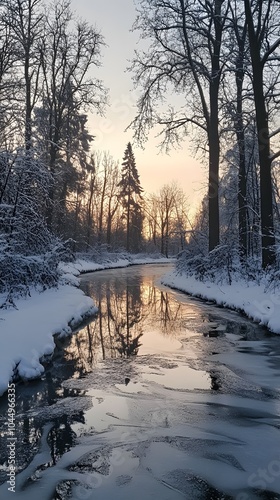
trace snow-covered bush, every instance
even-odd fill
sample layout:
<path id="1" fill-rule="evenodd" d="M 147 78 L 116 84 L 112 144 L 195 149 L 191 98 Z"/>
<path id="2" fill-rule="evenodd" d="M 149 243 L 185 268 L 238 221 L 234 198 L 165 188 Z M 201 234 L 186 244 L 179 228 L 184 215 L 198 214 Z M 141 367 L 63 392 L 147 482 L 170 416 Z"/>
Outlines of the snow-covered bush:
<path id="1" fill-rule="evenodd" d="M 47 227 L 44 216 L 48 199 L 48 189 L 50 177 L 44 163 L 22 150 L 15 153 L 0 153 L 0 292 L 3 299 L 0 307 L 13 305 L 13 300 L 16 296 L 28 294 L 32 287 L 43 289 L 57 285 L 60 275 L 58 264 L 61 259 L 66 260 L 67 248 L 58 238 L 54 237 Z"/>
<path id="2" fill-rule="evenodd" d="M 117 251 L 112 251 L 108 250 L 108 248 L 106 244 L 102 245 L 96 245 L 86 252 L 82 252 L 76 253 L 76 258 L 79 259 L 89 260 L 96 263 L 100 264 L 104 264 L 118 261 L 121 259 L 125 259 L 129 260 L 131 258 L 131 254 L 124 249 L 120 249 Z"/>
<path id="3" fill-rule="evenodd" d="M 180 274 L 184 274 L 188 276 L 193 276 L 200 281 L 209 281 L 217 283 L 226 283 L 231 284 L 235 275 L 240 272 L 239 261 L 238 257 L 231 247 L 227 245 L 221 245 L 205 255 L 198 253 L 194 255 L 187 250 L 184 251 L 179 254 L 177 264 L 177 270 Z"/>
<path id="4" fill-rule="evenodd" d="M 22 295 L 26 295 L 30 293 L 30 289 L 34 287 L 42 290 L 56 285 L 60 276 L 58 269 L 58 254 L 54 245 L 49 251 L 41 255 L 25 255 L 18 253 L 14 253 L 7 248 L 0 252 L 0 293 L 3 294 L 4 301 L 0 307 L 7 307 L 13 304 L 13 299 L 18 296 Z"/>
<path id="5" fill-rule="evenodd" d="M 230 284 L 234 281 L 252 281 L 259 285 L 262 283 L 269 290 L 279 287 L 280 271 L 276 269 L 263 271 L 260 257 L 251 257 L 241 263 L 237 248 L 225 244 L 219 246 L 208 254 L 198 253 L 194 253 L 192 247 L 191 252 L 188 248 L 178 255 L 176 267 L 178 273 L 182 275 L 195 277 L 199 281 L 205 282 L 209 281 L 218 284 Z"/>

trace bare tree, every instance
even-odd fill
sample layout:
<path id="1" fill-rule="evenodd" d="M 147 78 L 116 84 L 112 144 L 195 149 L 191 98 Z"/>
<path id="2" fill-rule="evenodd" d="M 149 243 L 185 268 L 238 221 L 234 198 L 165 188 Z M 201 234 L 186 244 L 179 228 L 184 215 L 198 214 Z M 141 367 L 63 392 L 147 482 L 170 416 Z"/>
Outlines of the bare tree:
<path id="1" fill-rule="evenodd" d="M 0 11 L 0 147 L 4 149 L 9 148 L 11 143 L 14 143 L 15 130 L 18 131 L 17 120 L 15 120 L 15 107 L 14 96 L 17 88 L 18 89 L 14 70 L 18 56 L 15 45 L 15 41 L 12 35 L 12 29 L 7 20 L 7 10 L 2 8 Z"/>
<path id="2" fill-rule="evenodd" d="M 233 121 L 238 149 L 238 214 L 239 236 L 239 254 L 242 261 L 247 258 L 248 250 L 247 204 L 247 168 L 245 142 L 246 144 L 245 133 L 246 124 L 244 118 L 244 105 L 245 95 L 244 82 L 246 74 L 246 69 L 249 65 L 249 59 L 247 37 L 247 27 L 243 10 L 238 0 L 229 3 L 230 12 L 229 16 L 231 21 L 232 31 L 230 34 L 230 46 L 233 57 L 233 63 L 229 70 L 233 71 L 235 78 L 235 91 L 234 98 L 228 101 L 226 109 Z M 232 86 L 231 80 L 229 85 Z"/>
<path id="3" fill-rule="evenodd" d="M 100 52 L 104 43 L 101 34 L 85 22 L 76 22 L 70 9 L 70 2 L 63 0 L 54 4 L 46 22 L 46 34 L 43 38 L 40 50 L 44 81 L 44 102 L 48 112 L 49 128 L 48 132 L 49 154 L 49 169 L 55 181 L 58 169 L 58 159 L 67 156 L 70 129 L 66 126 L 75 116 L 76 120 L 79 113 L 90 108 L 94 108 L 101 112 L 106 102 L 107 93 L 100 80 L 88 76 L 89 68 L 100 66 Z M 53 217 L 52 209 L 53 205 L 50 203 L 48 214 L 48 221 L 51 226 Z M 55 190 L 54 184 L 50 194 L 50 201 L 54 202 Z"/>
<path id="4" fill-rule="evenodd" d="M 119 183 L 120 179 L 120 172 L 118 163 L 114 162 L 115 163 L 110 165 L 110 173 L 108 181 L 107 200 L 107 216 L 106 223 L 107 227 L 106 234 L 106 242 L 108 247 L 112 246 L 111 245 L 112 239 L 112 232 L 114 221 L 115 216 L 120 205 L 120 201 L 118 195 L 118 191 L 117 187 Z"/>
<path id="5" fill-rule="evenodd" d="M 16 56 L 15 72 L 14 75 L 18 77 L 18 92 L 20 92 L 21 86 L 21 81 L 23 81 L 24 97 L 24 112 L 25 146 L 26 150 L 30 150 L 32 145 L 32 113 L 38 98 L 39 94 L 40 58 L 38 47 L 39 42 L 42 38 L 43 27 L 44 23 L 44 15 L 42 12 L 42 0 L 4 0 L 5 12 L 5 21 L 10 33 Z"/>
<path id="6" fill-rule="evenodd" d="M 213 250 L 219 243 L 219 202 L 218 198 L 220 145 L 219 134 L 219 95 L 223 65 L 226 58 L 223 53 L 223 35 L 225 28 L 228 10 L 228 2 L 224 0 L 215 0 L 211 1 L 201 0 L 141 0 L 135 27 L 141 31 L 143 37 L 152 41 L 147 52 L 136 53 L 132 68 L 135 73 L 135 83 L 144 89 L 138 103 L 138 114 L 132 124 L 135 129 L 135 135 L 138 140 L 146 139 L 149 128 L 157 124 L 162 125 L 164 134 L 163 143 L 170 145 L 182 141 L 191 128 L 202 130 L 208 144 L 209 162 L 209 251 Z M 167 91 L 171 88 L 185 98 L 179 112 L 170 107 L 160 114 L 158 108 L 160 103 L 165 102 Z"/>
<path id="7" fill-rule="evenodd" d="M 110 245 L 111 241 L 112 225 L 113 219 L 119 204 L 118 193 L 119 171 L 118 164 L 108 152 L 95 152 L 93 156 L 95 168 L 95 190 L 93 198 L 94 212 L 94 217 L 96 221 L 97 241 L 99 245 L 105 242 Z"/>
<path id="8" fill-rule="evenodd" d="M 169 256 L 171 244 L 175 252 L 183 249 L 185 245 L 186 228 L 188 224 L 187 203 L 185 193 L 180 189 L 176 183 L 165 184 L 160 190 L 159 193 L 150 195 L 146 201 L 145 206 L 145 215 L 146 227 L 149 239 L 153 244 L 155 248 L 159 247 L 160 252 L 167 257 Z"/>
<path id="9" fill-rule="evenodd" d="M 91 161 L 92 165 L 92 168 L 89 173 L 87 178 L 88 186 L 84 193 L 84 197 L 86 200 L 86 222 L 85 220 L 86 226 L 86 248 L 88 249 L 90 248 L 92 228 L 93 224 L 93 204 L 94 192 L 96 188 L 96 166 L 95 161 L 93 156 Z"/>
<path id="10" fill-rule="evenodd" d="M 273 214 L 273 201 L 271 167 L 272 163 L 280 154 L 280 150 L 273 154 L 271 151 L 271 138 L 275 135 L 280 132 L 280 128 L 270 133 L 271 118 L 270 113 L 270 101 L 273 100 L 273 95 L 277 94 L 276 90 L 279 85 L 279 71 L 278 69 L 280 57 L 280 7 L 279 3 L 272 0 L 265 1 L 261 0 L 254 1 L 248 0 L 244 0 L 244 5 L 248 30 L 252 69 L 252 77 L 256 116 L 256 122 L 258 137 L 259 160 L 260 168 L 260 188 L 262 247 L 262 266 L 264 268 L 275 263 L 275 240 Z M 267 88 L 266 75 L 267 69 L 270 74 L 270 84 Z M 273 79 L 273 73 L 275 69 L 276 64 L 276 78 Z"/>
<path id="11" fill-rule="evenodd" d="M 158 209 L 158 195 L 152 194 L 144 199 L 144 207 L 145 217 L 146 229 L 148 241 L 152 243 L 155 249 L 157 247 L 158 231 L 159 223 L 158 216 L 159 218 Z"/>

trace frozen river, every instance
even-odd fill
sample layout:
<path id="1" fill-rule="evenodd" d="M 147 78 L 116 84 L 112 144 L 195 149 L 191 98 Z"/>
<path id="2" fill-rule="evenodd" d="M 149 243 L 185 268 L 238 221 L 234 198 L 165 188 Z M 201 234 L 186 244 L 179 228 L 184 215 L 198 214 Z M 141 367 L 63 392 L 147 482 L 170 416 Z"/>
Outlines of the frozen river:
<path id="1" fill-rule="evenodd" d="M 227 500 L 280 499 L 280 339 L 237 314 L 191 298 L 160 285 L 160 277 L 170 270 L 170 265 L 161 264 L 102 271 L 85 275 L 81 279 L 81 288 L 93 298 L 100 311 L 99 315 L 69 338 L 57 341 L 57 349 L 41 380 L 17 387 L 17 436 L 16 455 L 18 470 L 15 494 L 7 491 L 6 470 L 7 442 L 5 438 L 7 396 L 1 397 L 1 444 L 0 499 L 45 500 L 87 499 L 94 500 L 177 500 Z"/>

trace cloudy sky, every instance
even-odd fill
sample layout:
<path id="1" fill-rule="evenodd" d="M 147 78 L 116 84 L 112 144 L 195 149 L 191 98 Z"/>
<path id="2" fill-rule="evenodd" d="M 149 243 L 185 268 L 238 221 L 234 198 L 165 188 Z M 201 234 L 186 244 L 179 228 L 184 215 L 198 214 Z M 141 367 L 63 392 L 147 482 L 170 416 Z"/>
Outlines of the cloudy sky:
<path id="1" fill-rule="evenodd" d="M 137 94 L 133 87 L 131 75 L 126 71 L 129 61 L 133 56 L 133 52 L 137 45 L 139 34 L 130 30 L 136 16 L 134 0 L 80 0 L 72 0 L 72 7 L 76 14 L 85 19 L 100 30 L 105 38 L 107 46 L 103 51 L 103 66 L 98 72 L 98 77 L 102 78 L 105 85 L 110 89 L 110 104 L 105 119 L 92 114 L 90 121 L 91 132 L 96 136 L 95 145 L 96 149 L 109 151 L 116 160 L 122 161 L 123 154 L 127 143 L 132 140 L 132 132 L 124 132 L 127 126 L 134 117 L 136 112 L 135 103 Z M 158 146 L 158 140 L 154 138 L 156 131 L 150 135 L 144 151 L 134 146 L 134 151 L 142 185 L 146 192 L 156 192 L 164 184 L 175 180 L 184 190 L 188 196 L 191 204 L 197 204 L 203 195 L 207 176 L 205 166 L 203 166 L 190 155 L 186 143 L 180 151 L 173 151 L 168 155 L 159 152 Z"/>

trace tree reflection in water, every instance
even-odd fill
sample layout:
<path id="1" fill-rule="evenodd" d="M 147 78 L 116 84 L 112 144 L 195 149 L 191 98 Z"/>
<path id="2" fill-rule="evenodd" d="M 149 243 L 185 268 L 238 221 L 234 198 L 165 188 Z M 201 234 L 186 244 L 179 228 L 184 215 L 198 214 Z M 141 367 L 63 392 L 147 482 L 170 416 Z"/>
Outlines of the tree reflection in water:
<path id="1" fill-rule="evenodd" d="M 75 372 L 74 376 L 79 377 L 83 374 L 90 372 L 95 364 L 100 360 L 110 358 L 128 357 L 137 355 L 141 346 L 141 339 L 145 333 L 157 331 L 164 335 L 175 336 L 178 331 L 182 331 L 185 325 L 182 305 L 173 298 L 171 294 L 155 287 L 151 279 L 140 275 L 136 281 L 132 284 L 130 276 L 125 277 L 126 283 L 123 278 L 120 284 L 117 277 L 108 280 L 104 286 L 99 287 L 93 285 L 87 284 L 87 291 L 93 298 L 99 309 L 99 316 L 74 336 L 66 350 L 66 358 L 75 363 Z"/>
<path id="2" fill-rule="evenodd" d="M 53 426 L 49 433 L 48 438 L 48 442 L 50 449 L 52 461 L 51 465 L 55 465 L 59 460 L 63 454 L 71 449 L 75 443 L 76 435 L 72 429 L 73 420 L 69 419 L 68 415 L 64 414 L 58 418 L 53 419 Z M 79 422 L 84 423 L 84 417 L 81 411 L 80 414 L 75 420 Z"/>
<path id="3" fill-rule="evenodd" d="M 130 288 L 127 286 L 120 304 L 124 306 L 121 311 L 121 315 L 115 322 L 115 330 L 116 348 L 121 357 L 128 357 L 132 355 L 137 355 L 141 345 L 139 341 L 143 334 L 142 327 L 138 324 L 141 322 L 143 305 L 141 294 L 141 286 Z"/>
<path id="4" fill-rule="evenodd" d="M 95 275 L 92 279 L 93 283 L 87 290 L 99 308 L 99 314 L 82 329 L 70 337 L 55 339 L 57 346 L 50 366 L 46 365 L 46 371 L 42 379 L 27 384 L 18 391 L 17 406 L 18 470 L 22 470 L 30 461 L 34 453 L 38 452 L 44 426 L 50 417 L 53 424 L 48 437 L 51 454 L 50 463 L 44 466 L 48 467 L 56 463 L 60 457 L 74 445 L 75 435 L 72 429 L 73 423 L 84 423 L 84 411 L 74 410 L 67 416 L 63 411 L 57 416 L 48 417 L 48 412 L 43 414 L 39 409 L 56 407 L 60 400 L 85 396 L 85 391 L 63 387 L 62 380 L 73 378 L 80 378 L 91 371 L 100 359 L 136 356 L 141 348 L 141 340 L 144 334 L 154 330 L 159 331 L 164 335 L 175 335 L 184 325 L 181 305 L 167 293 L 160 290 L 153 285 L 153 279 L 140 273 L 135 281 L 135 275 L 120 279 L 116 275 L 110 279 L 103 280 L 102 286 L 95 285 Z M 1 456 L 0 465 L 4 466 L 7 461 L 7 451 L 4 438 L 0 448 Z M 5 396 L 2 400 L 1 414 L 5 415 L 7 411 L 7 402 Z M 0 483 L 8 479 L 3 471 L 0 475 Z M 125 378 L 125 384 L 129 384 L 129 378 Z M 5 437 L 4 429 L 1 437 Z"/>

